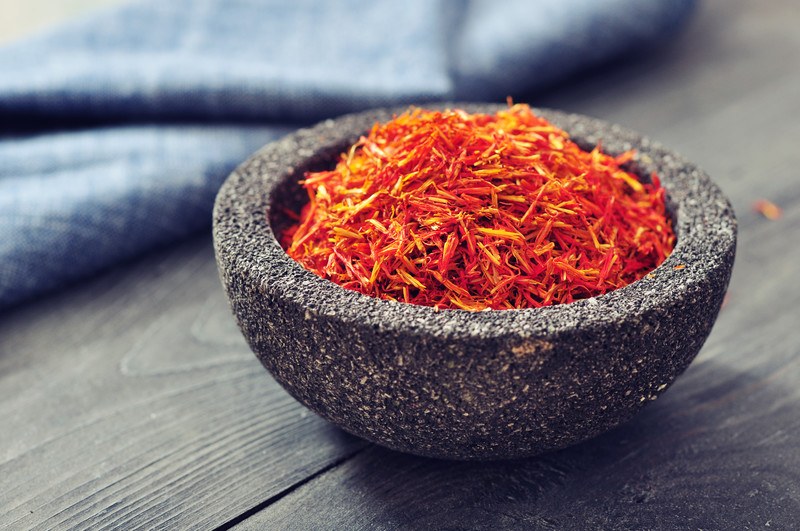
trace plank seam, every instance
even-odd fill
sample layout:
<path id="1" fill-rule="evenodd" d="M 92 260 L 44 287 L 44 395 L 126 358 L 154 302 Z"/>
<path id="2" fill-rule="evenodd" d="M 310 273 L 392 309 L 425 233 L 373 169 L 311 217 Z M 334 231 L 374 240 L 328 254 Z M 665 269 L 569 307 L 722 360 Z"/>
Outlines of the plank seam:
<path id="1" fill-rule="evenodd" d="M 374 445 L 369 444 L 352 452 L 329 464 L 303 479 L 268 498 L 239 515 L 214 528 L 213 531 L 226 531 L 241 523 L 305 485 L 348 461 Z"/>

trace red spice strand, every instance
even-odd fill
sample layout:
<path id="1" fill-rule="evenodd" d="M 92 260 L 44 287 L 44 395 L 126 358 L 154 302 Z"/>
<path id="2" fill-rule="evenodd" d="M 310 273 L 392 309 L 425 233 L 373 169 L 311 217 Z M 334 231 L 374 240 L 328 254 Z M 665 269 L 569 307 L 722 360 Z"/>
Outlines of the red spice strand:
<path id="1" fill-rule="evenodd" d="M 782 218 L 782 209 L 774 203 L 765 199 L 759 199 L 753 203 L 753 210 L 761 215 L 765 218 L 773 221 Z"/>
<path id="2" fill-rule="evenodd" d="M 302 184 L 308 189 L 310 201 L 302 210 L 299 222 L 282 235 L 287 253 L 309 270 L 340 285 L 375 297 L 437 307 L 472 310 L 534 307 L 564 303 L 605 293 L 637 280 L 660 264 L 671 252 L 675 241 L 658 178 L 647 184 L 619 167 L 634 157 L 633 151 L 613 157 L 596 150 L 585 152 L 569 139 L 566 133 L 533 113 L 528 106 L 519 104 L 492 115 L 466 113 L 459 110 L 441 112 L 413 109 L 385 124 L 377 124 L 343 156 L 334 170 L 307 174 Z"/>

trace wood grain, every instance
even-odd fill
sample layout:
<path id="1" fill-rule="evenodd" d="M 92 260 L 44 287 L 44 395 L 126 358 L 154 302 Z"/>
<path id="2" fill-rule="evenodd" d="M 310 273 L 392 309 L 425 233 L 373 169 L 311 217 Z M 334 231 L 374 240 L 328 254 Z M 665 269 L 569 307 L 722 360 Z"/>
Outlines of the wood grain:
<path id="1" fill-rule="evenodd" d="M 234 324 L 220 287 L 208 236 L 166 254 L 162 253 L 88 285 L 18 310 L 0 323 L 0 427 L 0 528 L 57 528 L 210 527 L 223 524 L 321 470 L 359 450 L 365 443 L 340 432 L 295 403 L 268 375 L 252 355 Z"/>
<path id="2" fill-rule="evenodd" d="M 698 359 L 671 389 L 627 425 L 582 445 L 535 459 L 498 463 L 453 463 L 397 454 L 346 436 L 298 406 L 260 367 L 242 340 L 221 293 L 208 237 L 146 257 L 92 282 L 0 315 L 0 529 L 209 528 L 238 524 L 243 529 L 516 529 L 546 528 L 569 529 L 794 529 L 800 521 L 800 290 L 796 279 L 800 253 L 800 119 L 800 11 L 793 0 L 759 3 L 736 0 L 705 1 L 684 36 L 648 56 L 586 75 L 530 102 L 593 115 L 637 129 L 678 150 L 707 170 L 733 201 L 740 221 L 740 239 L 730 298 Z M 751 211 L 752 202 L 764 196 L 784 208 L 783 218 L 770 222 Z"/>

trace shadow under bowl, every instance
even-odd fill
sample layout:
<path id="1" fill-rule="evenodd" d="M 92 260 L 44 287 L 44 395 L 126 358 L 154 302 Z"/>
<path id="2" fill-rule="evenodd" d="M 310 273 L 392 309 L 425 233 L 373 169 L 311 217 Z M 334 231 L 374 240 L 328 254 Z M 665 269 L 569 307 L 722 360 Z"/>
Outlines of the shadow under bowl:
<path id="1" fill-rule="evenodd" d="M 603 150 L 614 155 L 633 148 L 638 154 L 629 168 L 645 178 L 655 171 L 664 186 L 677 237 L 674 253 L 649 276 L 610 293 L 568 304 L 532 309 L 473 312 L 433 308 L 381 300 L 346 290 L 305 270 L 285 253 L 276 238 L 288 224 L 283 208 L 297 209 L 307 198 L 297 181 L 307 172 L 333 168 L 340 154 L 378 121 L 387 121 L 406 108 L 376 110 L 328 120 L 264 147 L 235 171 L 220 189 L 214 212 L 214 243 L 221 278 L 242 332 L 260 361 L 297 400 L 346 431 L 396 450 L 440 458 L 494 459 L 530 456 L 576 444 L 621 424 L 664 391 L 695 357 L 713 327 L 730 278 L 736 247 L 736 221 L 731 205 L 703 171 L 676 154 L 634 132 L 600 120 L 549 110 L 534 110 L 563 129 L 581 146 L 589 149 L 602 140 Z M 495 113 L 502 105 L 455 104 L 469 112 Z"/>

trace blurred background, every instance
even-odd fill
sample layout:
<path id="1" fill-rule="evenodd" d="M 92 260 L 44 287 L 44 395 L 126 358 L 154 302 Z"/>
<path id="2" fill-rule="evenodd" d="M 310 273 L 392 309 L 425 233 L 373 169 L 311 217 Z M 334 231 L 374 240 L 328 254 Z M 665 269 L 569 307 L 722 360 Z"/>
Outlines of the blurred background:
<path id="1" fill-rule="evenodd" d="M 37 31 L 45 29 L 65 19 L 79 15 L 94 8 L 121 3 L 125 0 L 0 0 L 0 45 Z"/>

